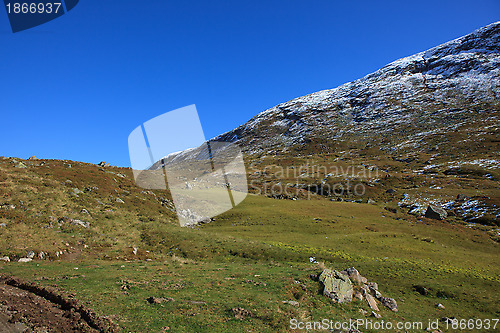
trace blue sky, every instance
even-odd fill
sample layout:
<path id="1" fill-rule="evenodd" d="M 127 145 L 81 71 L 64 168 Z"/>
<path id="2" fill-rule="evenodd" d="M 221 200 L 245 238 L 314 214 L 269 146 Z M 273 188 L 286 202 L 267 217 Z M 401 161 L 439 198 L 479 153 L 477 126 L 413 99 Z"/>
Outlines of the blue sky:
<path id="1" fill-rule="evenodd" d="M 416 53 L 468 33 L 480 27 L 499 20 L 500 0 L 448 1 L 370 1 L 282 0 L 254 1 L 82 0 L 73 10 L 59 18 L 41 26 L 15 34 L 11 32 L 5 10 L 0 9 L 0 39 L 2 54 L 0 65 L 0 108 L 1 112 L 0 155 L 27 158 L 32 155 L 42 158 L 68 159 L 95 163 L 105 160 L 120 166 L 130 166 L 127 139 L 130 132 L 141 123 L 165 112 L 196 103 L 206 137 L 210 138 L 236 127 L 267 108 L 305 94 L 334 87 L 361 77 L 396 59 Z"/>

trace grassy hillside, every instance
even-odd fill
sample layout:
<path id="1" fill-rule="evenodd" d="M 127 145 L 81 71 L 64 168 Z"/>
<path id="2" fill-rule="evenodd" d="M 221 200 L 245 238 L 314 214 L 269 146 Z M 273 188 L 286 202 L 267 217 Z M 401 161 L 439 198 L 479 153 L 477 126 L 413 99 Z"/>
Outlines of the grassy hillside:
<path id="1" fill-rule="evenodd" d="M 252 194 L 236 208 L 197 228 L 179 228 L 167 191 L 149 191 L 136 187 L 129 169 L 94 165 L 70 161 L 0 159 L 0 224 L 0 256 L 10 256 L 11 262 L 0 261 L 0 273 L 8 273 L 47 285 L 57 286 L 119 324 L 123 332 L 249 332 L 289 331 L 290 319 L 317 321 L 326 318 L 338 321 L 365 317 L 358 309 L 370 310 L 365 301 L 355 301 L 349 304 L 335 304 L 321 294 L 320 285 L 308 275 L 320 273 L 324 267 L 340 270 L 354 266 L 370 281 L 376 281 L 383 295 L 397 300 L 400 312 L 393 312 L 380 305 L 382 320 L 426 322 L 444 317 L 468 318 L 498 318 L 500 314 L 499 246 L 496 226 L 471 225 L 456 217 L 438 221 L 407 213 L 408 209 L 397 205 L 406 191 L 424 192 L 448 183 L 457 189 L 444 192 L 450 197 L 463 192 L 468 196 L 488 194 L 494 200 L 498 194 L 494 180 L 482 177 L 462 178 L 442 174 L 438 177 L 409 179 L 402 166 L 409 163 L 383 157 L 370 163 L 381 169 L 392 169 L 376 177 L 356 177 L 355 181 L 366 185 L 367 192 L 360 197 L 352 193 L 315 195 L 302 188 L 292 200 L 283 200 Z M 270 178 L 253 173 L 273 163 L 280 167 L 296 165 L 303 159 L 265 159 L 248 160 L 249 180 L 257 180 L 252 191 L 262 190 L 265 183 L 286 182 L 269 169 Z M 350 156 L 317 156 L 311 163 L 325 163 L 341 157 L 336 163 L 358 163 L 362 160 L 353 151 Z M 47 258 L 25 263 L 14 262 L 31 251 L 47 253 Z M 325 176 L 309 174 L 308 184 L 319 182 Z M 239 307 L 249 311 L 240 320 L 233 309 Z M 416 189 L 411 185 L 423 180 L 430 182 Z M 365 203 L 368 197 L 376 199 L 374 203 Z M 152 304 L 146 300 L 152 296 L 157 298 Z M 445 305 L 445 310 L 436 307 L 437 302 Z M 320 263 L 311 263 L 309 257 L 314 257 Z M 428 291 L 426 295 L 419 294 L 423 287 Z M 396 193 L 387 193 L 388 188 L 394 188 Z M 378 177 L 387 181 L 375 182 Z M 360 328 L 362 332 L 374 331 Z"/>

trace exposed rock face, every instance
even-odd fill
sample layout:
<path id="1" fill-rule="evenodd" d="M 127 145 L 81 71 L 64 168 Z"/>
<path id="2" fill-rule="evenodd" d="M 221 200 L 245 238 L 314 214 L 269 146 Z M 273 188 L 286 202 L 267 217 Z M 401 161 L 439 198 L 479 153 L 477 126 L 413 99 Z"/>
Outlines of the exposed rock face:
<path id="1" fill-rule="evenodd" d="M 447 213 L 443 208 L 433 205 L 429 205 L 424 215 L 425 217 L 433 219 L 442 220 L 446 219 L 448 214 Z"/>
<path id="2" fill-rule="evenodd" d="M 391 310 L 395 312 L 398 312 L 398 308 L 397 303 L 393 298 L 381 297 L 380 300 L 382 304 Z"/>
<path id="3" fill-rule="evenodd" d="M 360 274 L 354 267 L 352 267 L 342 271 L 341 272 L 341 273 L 349 277 L 350 280 L 354 283 L 362 284 L 367 282 L 367 279 Z"/>
<path id="4" fill-rule="evenodd" d="M 349 302 L 352 300 L 353 292 L 353 287 L 350 279 L 345 275 L 335 270 L 325 269 L 319 277 L 319 281 L 323 283 L 324 287 L 323 294 L 328 297 L 335 301 L 340 303 Z"/>
<path id="5" fill-rule="evenodd" d="M 368 293 L 365 294 L 365 295 L 367 302 L 371 309 L 375 311 L 379 311 L 379 309 L 376 302 L 375 298 L 373 298 L 373 296 Z"/>
<path id="6" fill-rule="evenodd" d="M 365 137 L 378 142 L 379 148 L 394 149 L 404 146 L 421 149 L 425 146 L 424 140 L 435 131 L 452 131 L 457 124 L 473 120 L 480 112 L 489 112 L 491 116 L 497 117 L 500 106 L 500 21 L 477 30 L 467 35 L 420 53 L 392 62 L 379 70 L 362 78 L 333 89 L 325 90 L 291 100 L 266 110 L 239 127 L 218 137 L 213 140 L 236 142 L 248 153 L 273 153 L 285 151 L 291 146 L 310 145 L 319 140 L 321 144 L 333 147 L 339 143 L 354 138 Z"/>

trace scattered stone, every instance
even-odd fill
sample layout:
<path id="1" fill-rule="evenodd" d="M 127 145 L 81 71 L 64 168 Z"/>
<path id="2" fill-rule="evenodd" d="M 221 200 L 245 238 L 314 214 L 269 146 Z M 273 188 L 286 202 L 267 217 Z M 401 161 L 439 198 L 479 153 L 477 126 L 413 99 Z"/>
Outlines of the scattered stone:
<path id="1" fill-rule="evenodd" d="M 437 308 L 445 310 L 443 309 L 445 309 L 444 305 L 443 305 L 440 303 L 439 302 L 436 306 Z"/>
<path id="2" fill-rule="evenodd" d="M 73 219 L 71 222 L 76 225 L 77 225 L 81 226 L 85 228 L 89 228 L 90 227 L 90 223 L 88 222 L 76 219 Z"/>
<path id="3" fill-rule="evenodd" d="M 0 228 L 3 228 L 7 226 L 7 224 L 5 223 L 0 223 Z"/>
<path id="4" fill-rule="evenodd" d="M 240 307 L 234 307 L 236 308 L 232 308 L 231 311 L 235 317 L 237 319 L 242 320 L 246 318 L 247 317 L 253 317 L 254 315 L 250 311 Z"/>
<path id="5" fill-rule="evenodd" d="M 377 311 L 379 311 L 379 309 L 376 303 L 376 301 L 371 294 L 367 293 L 366 292 L 365 297 L 366 299 L 368 304 L 372 310 Z"/>
<path id="6" fill-rule="evenodd" d="M 24 163 L 20 162 L 19 162 L 14 166 L 17 168 L 27 168 L 27 167 Z"/>
<path id="7" fill-rule="evenodd" d="M 363 297 L 362 293 L 356 290 L 355 292 L 354 290 L 353 299 L 357 300 L 362 301 L 364 297 Z"/>
<path id="8" fill-rule="evenodd" d="M 78 194 L 84 193 L 84 192 L 77 188 L 74 188 L 70 190 L 70 194 L 75 196 L 77 197 L 80 195 Z"/>
<path id="9" fill-rule="evenodd" d="M 299 302 L 295 301 L 282 301 L 282 303 L 291 305 L 295 306 L 299 306 Z"/>
<path id="10" fill-rule="evenodd" d="M 3 256 L 5 257 L 0 257 L 0 261 L 10 262 L 10 258 L 7 256 Z"/>
<path id="11" fill-rule="evenodd" d="M 373 311 L 372 310 L 371 316 L 376 318 L 379 319 L 383 317 L 379 314 Z"/>
<path id="12" fill-rule="evenodd" d="M 365 285 L 369 288 L 371 288 L 375 290 L 378 290 L 378 284 L 375 282 L 366 282 Z"/>
<path id="13" fill-rule="evenodd" d="M 368 204 L 374 204 L 372 205 L 376 204 L 376 201 L 372 200 L 374 199 L 369 198 L 367 201 Z"/>
<path id="14" fill-rule="evenodd" d="M 70 180 L 66 180 L 64 183 L 64 185 L 68 186 L 73 184 L 74 183 Z"/>
<path id="15" fill-rule="evenodd" d="M 39 259 L 44 260 L 46 258 L 46 254 L 42 251 L 40 253 L 39 251 L 38 257 Z"/>
<path id="16" fill-rule="evenodd" d="M 100 161 L 102 162 L 98 163 L 98 166 L 103 167 L 107 166 L 106 165 L 106 162 L 104 161 Z"/>
<path id="17" fill-rule="evenodd" d="M 362 284 L 367 282 L 367 280 L 365 277 L 361 276 L 359 272 L 353 267 L 352 267 L 340 272 L 341 273 L 348 276 L 353 283 L 355 283 Z"/>
<path id="18" fill-rule="evenodd" d="M 89 210 L 83 209 L 82 209 L 80 213 L 85 214 L 91 215 L 90 214 L 88 211 Z"/>
<path id="19" fill-rule="evenodd" d="M 117 197 L 115 201 L 118 203 L 125 203 L 122 199 L 118 198 Z"/>
<path id="20" fill-rule="evenodd" d="M 325 269 L 321 274 L 319 278 L 320 281 L 324 286 L 323 294 L 328 297 L 337 302 L 341 303 L 346 302 L 350 302 L 352 299 L 353 291 L 353 287 L 350 279 L 345 275 L 335 270 Z"/>
<path id="21" fill-rule="evenodd" d="M 133 251 L 132 251 L 134 255 L 137 255 L 138 251 L 138 248 L 137 247 L 133 247 Z"/>
<path id="22" fill-rule="evenodd" d="M 21 258 L 17 261 L 23 263 L 32 261 L 34 259 L 30 258 Z"/>
<path id="23" fill-rule="evenodd" d="M 419 293 L 424 296 L 428 295 L 429 293 L 428 289 L 420 285 L 415 285 L 414 284 L 413 289 Z"/>
<path id="24" fill-rule="evenodd" d="M 367 287 L 370 289 L 368 289 L 371 295 L 375 297 L 375 298 L 380 300 L 381 297 L 382 299 L 382 294 L 376 289 L 375 289 L 372 287 Z"/>
<path id="25" fill-rule="evenodd" d="M 28 250 L 27 255 L 26 257 L 32 259 L 35 257 L 35 252 L 33 251 L 29 251 Z"/>
<path id="26" fill-rule="evenodd" d="M 428 205 L 427 209 L 424 215 L 425 217 L 433 219 L 442 220 L 446 219 L 447 215 L 448 215 L 446 211 L 442 208 L 434 205 Z"/>
<path id="27" fill-rule="evenodd" d="M 61 225 L 65 223 L 71 223 L 75 225 L 78 225 L 83 227 L 88 228 L 90 227 L 90 223 L 88 222 L 76 219 L 74 219 L 66 217 L 63 217 L 58 220 L 59 225 Z"/>
<path id="28" fill-rule="evenodd" d="M 360 307 L 359 312 L 363 315 L 367 315 L 368 313 L 369 312 L 365 310 L 361 308 Z"/>
<path id="29" fill-rule="evenodd" d="M 157 297 L 152 296 L 148 298 L 145 300 L 151 304 L 158 304 L 162 303 L 162 299 L 161 298 L 157 298 Z M 98 165 L 100 166 L 104 165 L 104 162 L 102 162 Z"/>
<path id="30" fill-rule="evenodd" d="M 391 194 L 396 192 L 396 190 L 392 189 L 388 189 L 386 192 L 386 193 Z"/>
<path id="31" fill-rule="evenodd" d="M 126 176 L 124 174 L 118 173 L 116 175 L 121 178 L 126 178 Z"/>
<path id="32" fill-rule="evenodd" d="M 456 201 L 464 201 L 468 199 L 468 197 L 463 194 L 458 194 L 456 198 Z"/>
<path id="33" fill-rule="evenodd" d="M 393 298 L 381 297 L 380 300 L 382 304 L 391 310 L 395 312 L 398 312 L 398 308 L 397 303 Z"/>
<path id="34" fill-rule="evenodd" d="M 32 156 L 27 159 L 29 160 L 37 160 L 37 157 L 36 156 Z"/>
<path id="35" fill-rule="evenodd" d="M 261 286 L 259 285 L 266 286 L 267 286 L 267 283 L 264 282 L 251 280 L 248 279 L 243 281 L 246 283 L 250 283 L 256 286 Z"/>

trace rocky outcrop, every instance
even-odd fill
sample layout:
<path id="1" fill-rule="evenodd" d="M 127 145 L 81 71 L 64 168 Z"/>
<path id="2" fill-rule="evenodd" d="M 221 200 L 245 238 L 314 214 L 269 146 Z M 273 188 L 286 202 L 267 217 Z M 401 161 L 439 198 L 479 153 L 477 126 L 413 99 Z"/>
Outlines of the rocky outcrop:
<path id="1" fill-rule="evenodd" d="M 354 283 L 362 284 L 367 282 L 367 279 L 360 274 L 354 267 L 352 267 L 345 270 L 341 271 L 341 273 L 349 277 L 350 280 Z"/>
<path id="2" fill-rule="evenodd" d="M 391 310 L 395 312 L 398 312 L 398 308 L 397 303 L 393 298 L 381 297 L 380 298 L 380 302 L 385 306 Z"/>
<path id="3" fill-rule="evenodd" d="M 353 292 L 353 286 L 350 279 L 345 275 L 335 270 L 325 269 L 319 277 L 319 281 L 324 285 L 323 293 L 324 295 L 339 303 L 349 302 L 352 300 Z"/>
<path id="4" fill-rule="evenodd" d="M 395 312 L 398 312 L 398 306 L 396 300 L 388 297 L 384 297 L 378 289 L 378 284 L 375 282 L 367 282 L 366 278 L 362 276 L 356 268 L 351 267 L 340 272 L 329 269 L 324 269 L 320 275 L 310 275 L 313 280 L 318 279 L 324 287 L 323 294 L 337 302 L 342 303 L 350 302 L 353 300 L 361 301 L 365 298 L 369 307 L 374 311 L 379 312 L 380 310 L 377 303 L 378 300 L 382 305 Z"/>
<path id="5" fill-rule="evenodd" d="M 425 217 L 433 219 L 442 220 L 446 219 L 448 214 L 447 213 L 443 208 L 433 205 L 428 205 L 427 209 L 424 215 Z"/>

